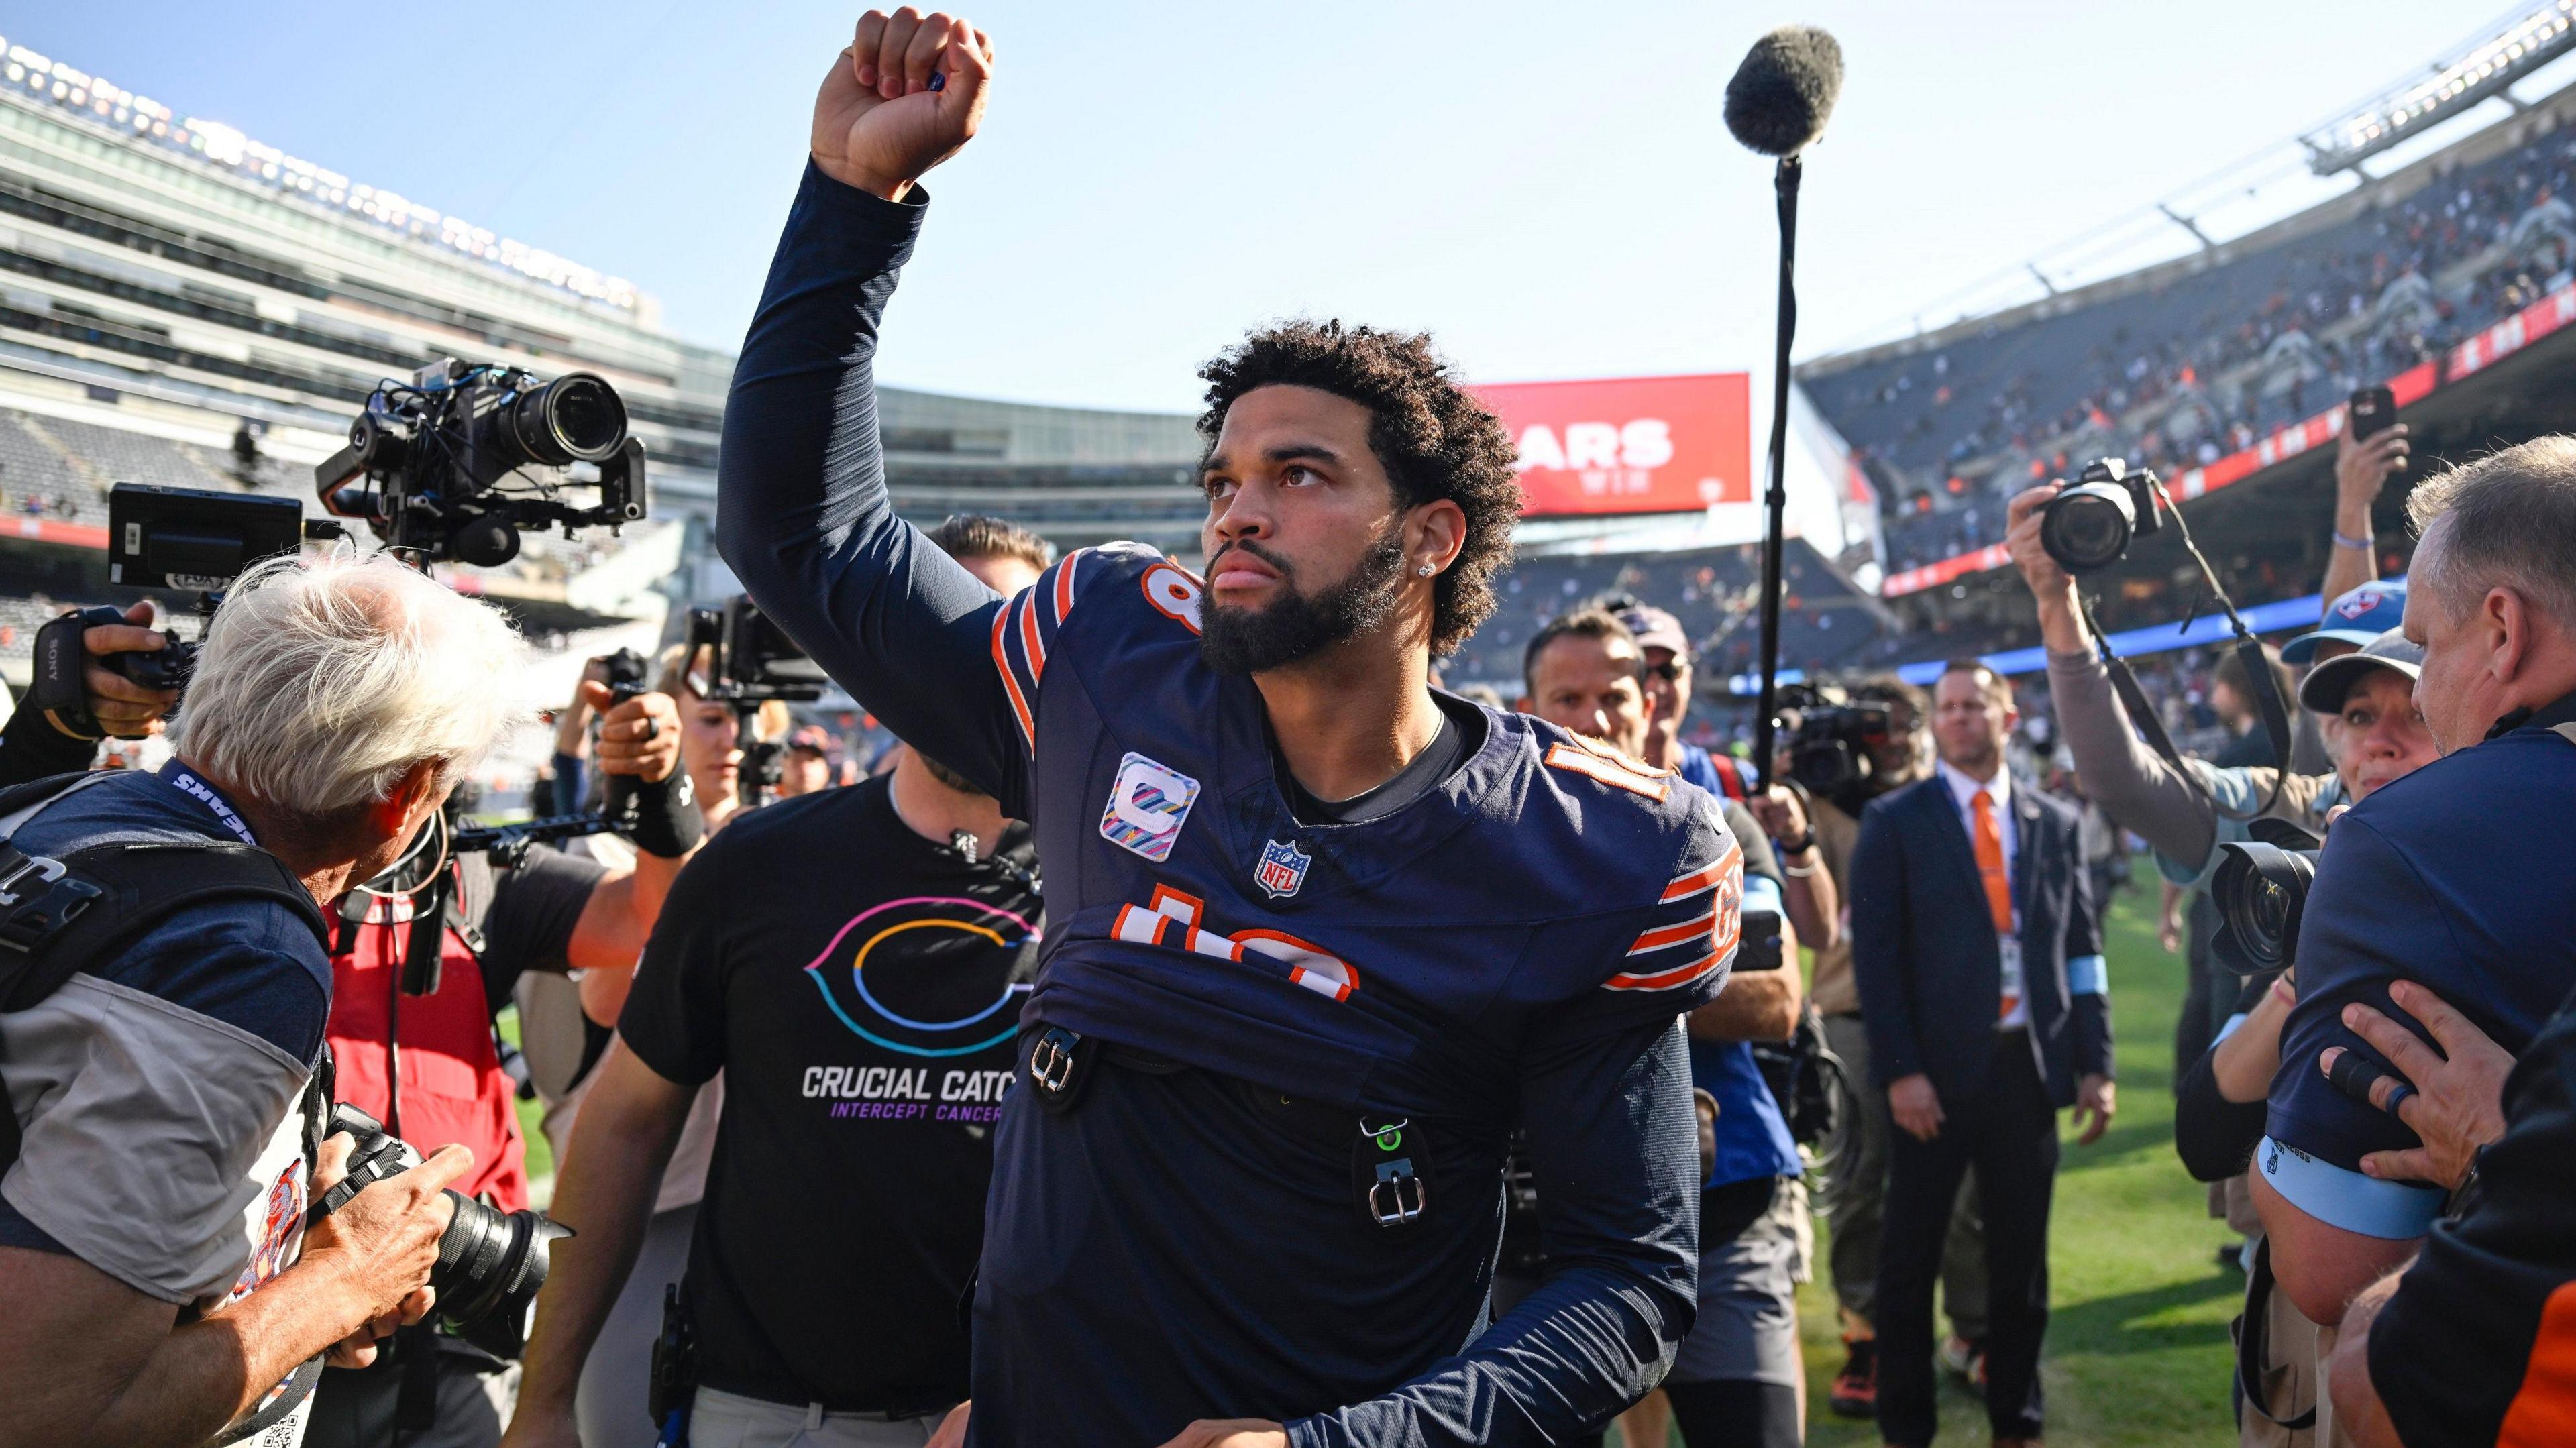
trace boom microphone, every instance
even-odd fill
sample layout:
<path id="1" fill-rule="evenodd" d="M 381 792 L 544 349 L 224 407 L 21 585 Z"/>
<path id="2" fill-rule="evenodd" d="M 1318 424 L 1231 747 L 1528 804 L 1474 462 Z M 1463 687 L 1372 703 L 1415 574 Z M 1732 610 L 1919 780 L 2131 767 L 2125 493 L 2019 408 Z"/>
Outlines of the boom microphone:
<path id="1" fill-rule="evenodd" d="M 1803 169 L 1800 153 L 1819 137 L 1836 102 L 1843 77 L 1842 50 L 1830 34 L 1816 27 L 1790 25 L 1777 28 L 1756 42 L 1725 89 L 1724 123 L 1738 140 L 1756 152 L 1776 157 L 1775 184 L 1781 238 L 1772 421 L 1768 452 L 1770 483 L 1764 499 L 1766 511 L 1760 620 L 1760 680 L 1754 746 L 1758 785 L 1767 791 L 1773 779 L 1785 505 L 1785 444 L 1789 403 L 1790 357 L 1796 322 L 1794 267 L 1797 198 Z"/>
<path id="2" fill-rule="evenodd" d="M 1800 152 L 1819 137 L 1837 100 L 1844 69 L 1841 49 L 1829 32 L 1810 26 L 1785 25 L 1758 39 L 1725 89 L 1723 116 L 1727 128 L 1745 146 L 1765 155 L 1784 156 Z"/>

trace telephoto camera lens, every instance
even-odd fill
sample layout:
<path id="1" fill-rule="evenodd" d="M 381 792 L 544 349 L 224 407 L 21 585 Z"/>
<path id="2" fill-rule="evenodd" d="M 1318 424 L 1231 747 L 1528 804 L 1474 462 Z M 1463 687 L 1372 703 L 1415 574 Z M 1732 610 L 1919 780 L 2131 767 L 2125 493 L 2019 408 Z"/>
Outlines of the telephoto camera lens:
<path id="1" fill-rule="evenodd" d="M 2221 927 L 2212 948 L 2220 962 L 2241 975 L 2255 975 L 2288 968 L 2293 964 L 2305 900 L 2314 878 L 2315 851 L 2285 849 L 2260 842 L 2226 842 L 2221 847 L 2221 859 L 2210 885 L 2211 898 L 2221 917 Z"/>
<path id="2" fill-rule="evenodd" d="M 565 375 L 513 398 L 506 406 L 506 426 L 511 437 L 533 462 L 562 467 L 576 461 L 603 462 L 614 456 L 625 442 L 629 425 L 622 401 L 610 384 L 595 374 L 577 372 Z"/>
<path id="3" fill-rule="evenodd" d="M 504 1212 L 450 1190 L 445 1192 L 453 1207 L 452 1221 L 441 1236 L 429 1283 L 436 1293 L 436 1314 L 460 1339 L 507 1359 L 518 1356 L 535 1300 L 549 1273 L 551 1243 L 573 1232 L 534 1210 Z M 346 1176 L 314 1205 L 312 1218 L 331 1214 L 368 1185 L 418 1166 L 422 1159 L 408 1144 L 390 1135 L 367 1113 L 343 1103 L 334 1107 L 327 1135 L 349 1134 L 354 1141 Z"/>

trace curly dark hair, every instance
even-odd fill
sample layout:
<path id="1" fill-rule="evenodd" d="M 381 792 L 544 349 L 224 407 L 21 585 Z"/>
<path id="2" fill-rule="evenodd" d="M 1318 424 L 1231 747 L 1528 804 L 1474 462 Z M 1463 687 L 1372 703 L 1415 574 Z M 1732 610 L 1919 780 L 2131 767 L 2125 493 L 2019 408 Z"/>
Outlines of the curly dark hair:
<path id="1" fill-rule="evenodd" d="M 1496 416 L 1467 392 L 1424 334 L 1343 326 L 1337 321 L 1297 320 L 1255 333 L 1200 369 L 1209 386 L 1198 429 L 1212 451 L 1232 403 L 1256 388 L 1273 385 L 1308 386 L 1355 402 L 1371 410 L 1370 447 L 1406 508 L 1441 499 L 1454 501 L 1465 515 L 1465 536 L 1458 559 L 1435 580 L 1431 651 L 1436 657 L 1456 651 L 1497 606 L 1491 580 L 1510 561 L 1512 528 L 1522 509 L 1514 445 Z"/>

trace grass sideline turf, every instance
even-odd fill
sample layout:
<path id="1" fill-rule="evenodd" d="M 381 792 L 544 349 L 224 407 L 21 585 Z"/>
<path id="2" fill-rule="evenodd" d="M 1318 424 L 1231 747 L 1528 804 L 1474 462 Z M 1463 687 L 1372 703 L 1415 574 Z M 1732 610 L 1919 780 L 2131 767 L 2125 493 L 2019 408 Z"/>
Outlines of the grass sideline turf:
<path id="1" fill-rule="evenodd" d="M 2240 1306 L 2244 1278 L 2217 1265 L 2214 1253 L 2234 1235 L 2206 1214 L 2205 1189 L 2186 1175 L 2171 1144 L 2171 1041 L 2185 986 L 2183 959 L 2164 953 L 2155 940 L 2152 869 L 2139 862 L 2143 887 L 2120 894 L 2109 915 L 2106 939 L 2118 1073 L 2118 1110 L 2109 1133 L 2092 1147 L 2064 1146 L 2051 1223 L 2051 1316 L 2043 1363 L 2049 1443 L 2055 1448 L 2131 1445 L 2226 1445 L 2237 1441 L 2230 1408 L 2230 1322 Z M 1824 1448 L 1879 1444 L 1874 1424 L 1836 1418 L 1825 1407 L 1831 1377 L 1844 1360 L 1824 1257 L 1826 1232 L 1819 1215 L 1817 1279 L 1801 1289 L 1799 1304 L 1810 1400 L 1807 1445 Z M 1981 1404 L 1944 1373 L 1940 1441 L 1985 1444 L 1990 1433 Z"/>

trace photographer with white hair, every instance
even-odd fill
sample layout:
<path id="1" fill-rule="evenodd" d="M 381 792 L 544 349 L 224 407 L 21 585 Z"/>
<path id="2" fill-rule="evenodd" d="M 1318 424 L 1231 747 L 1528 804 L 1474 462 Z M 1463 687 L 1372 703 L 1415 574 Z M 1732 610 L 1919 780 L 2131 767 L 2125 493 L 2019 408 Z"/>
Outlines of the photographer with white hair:
<path id="1" fill-rule="evenodd" d="M 349 1139 L 319 1140 L 328 1092 L 315 1089 L 332 990 L 320 905 L 389 865 L 500 733 L 522 646 L 503 617 L 384 556 L 277 559 L 245 573 L 211 623 L 164 770 L 56 777 L 0 793 L 0 961 L 0 1303 L 0 1445 L 192 1445 L 261 1433 L 261 1442 L 296 1442 L 317 1355 L 363 1363 L 379 1337 L 431 1308 L 427 1279 L 452 1209 L 440 1190 L 473 1165 L 468 1151 L 442 1150 L 415 1169 L 372 1184 L 308 1226 L 306 1205 L 339 1177 Z"/>
<path id="2" fill-rule="evenodd" d="M 448 848 L 451 837 L 434 826 L 406 857 L 375 878 L 358 881 L 331 908 L 332 1005 L 325 1035 L 336 1069 L 334 1101 L 363 1111 L 424 1152 L 452 1144 L 468 1149 L 474 1166 L 453 1185 L 459 1193 L 509 1214 L 533 1207 L 514 1078 L 503 1067 L 493 1020 L 524 978 L 582 971 L 576 989 L 585 1004 L 601 991 L 618 998 L 675 878 L 707 826 L 682 751 L 695 726 L 683 724 L 673 681 L 620 702 L 600 679 L 584 679 L 583 702 L 603 715 L 593 762 L 607 777 L 633 780 L 633 815 L 612 805 L 633 854 L 614 865 L 540 844 L 506 854 Z M 373 1364 L 323 1373 L 309 1416 L 305 1448 L 487 1448 L 497 1443 L 517 1397 L 520 1320 L 487 1325 L 427 1323 L 406 1327 Z M 706 780 L 708 794 L 731 804 L 732 781 Z"/>

